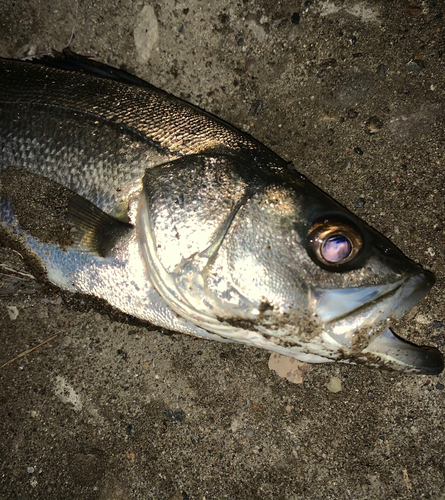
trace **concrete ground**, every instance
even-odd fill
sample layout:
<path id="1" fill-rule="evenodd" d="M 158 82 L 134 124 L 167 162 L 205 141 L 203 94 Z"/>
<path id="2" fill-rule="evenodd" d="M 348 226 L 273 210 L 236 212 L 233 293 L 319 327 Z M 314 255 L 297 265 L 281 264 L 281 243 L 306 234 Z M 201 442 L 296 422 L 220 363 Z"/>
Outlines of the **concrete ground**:
<path id="1" fill-rule="evenodd" d="M 445 499 L 445 376 L 412 376 L 336 364 L 310 366 L 301 383 L 291 383 L 268 368 L 269 353 L 251 348 L 203 341 L 141 325 L 81 297 L 73 297 L 28 278 L 18 253 L 0 248 L 0 263 L 26 274 L 9 274 L 3 266 L 0 293 L 0 364 L 56 335 L 51 341 L 0 369 L 0 499 L 194 500 L 243 499 Z M 444 125 L 445 61 L 444 3 L 440 0 L 360 1 L 199 0 L 133 1 L 80 0 L 72 50 L 127 70 L 225 119 L 268 145 L 315 183 L 392 240 L 403 252 L 437 274 L 437 283 L 429 295 L 395 330 L 407 339 L 445 349 L 444 265 L 445 221 Z M 75 0 L 0 0 L 0 56 L 13 58 L 65 47 L 75 22 Z"/>

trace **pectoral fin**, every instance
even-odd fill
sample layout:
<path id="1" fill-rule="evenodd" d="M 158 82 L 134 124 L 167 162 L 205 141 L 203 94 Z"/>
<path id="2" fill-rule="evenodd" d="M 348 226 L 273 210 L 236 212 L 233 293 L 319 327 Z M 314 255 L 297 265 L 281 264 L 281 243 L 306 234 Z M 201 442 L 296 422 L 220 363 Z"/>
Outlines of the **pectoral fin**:
<path id="1" fill-rule="evenodd" d="M 133 226 L 130 224 L 117 219 L 105 213 L 96 206 L 81 196 L 74 194 L 68 201 L 68 207 L 67 218 L 69 223 L 72 227 L 72 233 L 73 243 L 80 250 L 106 257 L 119 240 L 133 230 Z"/>
<path id="2" fill-rule="evenodd" d="M 0 221 L 6 226 L 14 226 L 16 234 L 24 236 L 29 235 L 42 243 L 55 244 L 64 251 L 72 247 L 80 251 L 106 257 L 119 240 L 133 230 L 133 226 L 121 220 L 104 212 L 91 202 L 57 182 L 19 168 L 9 167 L 1 175 L 0 190 Z M 122 215 L 122 207 L 116 206 L 116 213 Z"/>

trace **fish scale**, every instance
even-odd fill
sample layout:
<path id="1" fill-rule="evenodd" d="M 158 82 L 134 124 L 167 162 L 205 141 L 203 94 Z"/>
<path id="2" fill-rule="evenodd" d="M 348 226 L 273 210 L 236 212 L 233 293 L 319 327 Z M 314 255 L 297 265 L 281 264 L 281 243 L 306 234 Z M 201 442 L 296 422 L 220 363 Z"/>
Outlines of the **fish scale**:
<path id="1" fill-rule="evenodd" d="M 2 152 L 2 165 L 7 166 L 12 165 L 37 173 L 62 184 L 88 199 L 103 210 L 108 212 L 118 203 L 141 189 L 141 178 L 146 169 L 169 160 L 170 156 L 160 146 L 155 146 L 137 133 L 111 121 L 63 108 L 55 108 L 55 113 L 48 113 L 48 108 L 40 103 L 0 103 L 0 148 Z M 20 141 L 10 140 L 11 136 L 20 137 Z"/>

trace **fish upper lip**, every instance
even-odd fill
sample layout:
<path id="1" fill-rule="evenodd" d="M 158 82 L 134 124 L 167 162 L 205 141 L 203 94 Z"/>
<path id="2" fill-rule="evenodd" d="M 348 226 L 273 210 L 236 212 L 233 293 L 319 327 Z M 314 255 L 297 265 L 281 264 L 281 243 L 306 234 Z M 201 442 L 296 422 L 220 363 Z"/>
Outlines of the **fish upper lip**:
<path id="1" fill-rule="evenodd" d="M 354 316 L 362 310 L 369 308 L 372 304 L 376 304 L 376 305 L 385 301 L 385 299 L 392 295 L 394 295 L 403 288 L 407 281 L 406 279 L 403 283 L 395 283 L 395 287 L 387 291 L 383 291 L 379 294 L 375 296 L 372 300 L 365 302 L 357 307 L 331 319 L 324 324 L 331 325 L 343 319 L 354 315 Z M 392 309 L 394 309 L 394 305 Z"/>
<path id="2" fill-rule="evenodd" d="M 391 296 L 395 296 L 392 303 L 385 305 L 379 316 L 386 312 L 385 317 L 391 319 L 400 317 L 415 306 L 428 292 L 433 285 L 435 280 L 433 275 L 427 271 L 422 271 L 404 278 L 391 284 L 353 289 L 325 291 L 321 293 L 318 302 L 315 306 L 315 313 L 319 315 L 326 326 L 332 327 L 342 320 L 356 316 L 359 312 L 379 305 L 385 303 Z M 364 300 L 353 307 L 346 309 L 345 306 L 354 300 L 358 302 L 361 294 L 364 298 L 367 295 L 372 295 L 371 300 Z M 329 313 L 329 307 L 334 312 L 336 307 L 343 308 L 342 312 L 335 316 L 326 317 L 326 313 Z M 325 319 L 323 319 L 323 311 L 317 310 L 319 304 L 325 309 Z"/>
<path id="3" fill-rule="evenodd" d="M 403 279 L 391 284 L 343 289 L 321 290 L 314 306 L 314 313 L 327 325 L 332 325 L 343 319 L 351 316 L 374 303 L 379 303 L 386 297 L 403 287 L 408 279 Z M 329 315 L 329 311 L 337 311 L 341 310 L 340 314 L 333 315 Z M 346 307 L 352 302 L 357 302 L 356 307 Z M 361 299 L 371 295 L 366 301 Z"/>

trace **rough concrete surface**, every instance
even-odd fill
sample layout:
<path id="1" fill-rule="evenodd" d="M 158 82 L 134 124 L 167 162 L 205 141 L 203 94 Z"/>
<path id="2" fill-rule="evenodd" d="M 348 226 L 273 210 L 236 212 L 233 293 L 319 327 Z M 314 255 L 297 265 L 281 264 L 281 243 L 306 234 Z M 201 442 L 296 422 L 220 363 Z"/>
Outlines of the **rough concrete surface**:
<path id="1" fill-rule="evenodd" d="M 25 274 L 7 273 L 4 266 L 26 273 L 18 253 L 1 248 L 2 277 L 0 291 L 0 365 L 57 334 L 57 338 L 0 369 L 0 499 L 52 500 L 203 499 L 445 499 L 445 376 L 411 376 L 337 364 L 309 366 L 301 384 L 293 384 L 268 368 L 269 353 L 251 348 L 208 342 L 142 325 L 82 297 L 74 297 L 42 285 Z M 384 234 L 409 255 L 437 274 L 437 283 L 429 295 L 395 330 L 416 343 L 445 348 L 444 72 L 445 56 L 444 4 L 441 0 L 359 1 L 196 0 L 134 1 L 80 0 L 72 50 L 127 70 L 217 115 L 267 144 L 315 183 Z M 75 0 L 0 0 L 0 57 L 17 57 L 65 47 L 75 22 Z"/>

